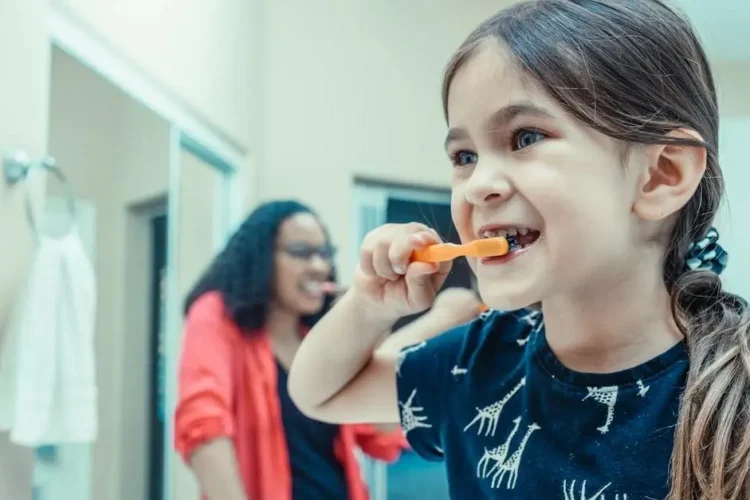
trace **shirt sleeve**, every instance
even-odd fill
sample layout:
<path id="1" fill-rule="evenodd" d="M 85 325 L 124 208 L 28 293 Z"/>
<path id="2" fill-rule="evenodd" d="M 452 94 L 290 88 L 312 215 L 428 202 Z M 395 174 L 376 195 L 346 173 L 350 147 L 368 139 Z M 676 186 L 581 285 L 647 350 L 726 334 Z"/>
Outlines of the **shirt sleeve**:
<path id="1" fill-rule="evenodd" d="M 208 295 L 199 299 L 192 306 L 186 319 L 178 376 L 178 400 L 174 418 L 175 430 L 175 447 L 184 460 L 188 461 L 193 451 L 202 444 L 222 436 L 233 437 L 235 429 L 234 419 L 231 410 L 233 403 L 233 381 L 231 375 L 231 355 L 232 349 L 229 329 L 225 323 L 223 304 L 218 296 Z"/>
<path id="2" fill-rule="evenodd" d="M 456 338 L 460 339 L 461 331 L 465 328 L 461 327 L 421 343 L 402 349 L 396 364 L 396 374 L 400 419 L 403 432 L 411 447 L 424 459 L 434 461 L 443 461 L 442 427 L 445 420 L 446 388 L 451 368 L 449 359 L 455 359 L 457 349 Z"/>
<path id="3" fill-rule="evenodd" d="M 375 459 L 387 462 L 393 462 L 399 458 L 402 450 L 408 447 L 408 445 L 401 429 L 398 428 L 390 432 L 381 432 L 375 426 L 368 424 L 359 424 L 354 426 L 354 432 L 357 444 L 363 452 Z"/>

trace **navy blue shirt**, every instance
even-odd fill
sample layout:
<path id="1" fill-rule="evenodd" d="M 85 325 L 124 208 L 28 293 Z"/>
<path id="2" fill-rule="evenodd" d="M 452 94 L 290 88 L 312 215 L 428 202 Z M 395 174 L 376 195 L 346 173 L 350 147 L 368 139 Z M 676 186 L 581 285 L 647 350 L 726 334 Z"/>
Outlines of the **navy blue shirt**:
<path id="1" fill-rule="evenodd" d="M 489 311 L 474 321 L 424 343 L 404 349 L 396 367 L 401 423 L 412 448 L 426 460 L 445 460 L 452 499 L 486 498 L 564 500 L 630 500 L 666 498 L 669 488 L 668 471 L 680 398 L 685 386 L 688 362 L 684 344 L 679 343 L 661 355 L 635 368 L 610 374 L 583 374 L 565 368 L 547 345 L 541 313 L 529 310 L 510 312 Z"/>
<path id="2" fill-rule="evenodd" d="M 347 487 L 343 467 L 334 454 L 334 441 L 339 432 L 338 426 L 310 419 L 299 410 L 290 398 L 287 387 L 288 374 L 277 361 L 278 377 L 278 388 L 280 399 L 282 420 L 289 453 L 293 488 L 292 499 L 297 500 L 344 500 L 348 498 Z"/>

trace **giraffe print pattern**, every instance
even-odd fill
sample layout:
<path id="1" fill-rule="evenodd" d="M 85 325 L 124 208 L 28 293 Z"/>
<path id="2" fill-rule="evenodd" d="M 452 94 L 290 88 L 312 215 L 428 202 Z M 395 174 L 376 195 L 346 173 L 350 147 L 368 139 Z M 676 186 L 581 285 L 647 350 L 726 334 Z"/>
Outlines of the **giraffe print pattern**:
<path id="1" fill-rule="evenodd" d="M 404 403 L 399 402 L 399 406 L 401 407 L 401 420 L 402 430 L 405 436 L 412 430 L 420 428 L 430 428 L 433 426 L 427 422 L 428 416 L 418 415 L 416 414 L 423 411 L 423 407 L 419 407 L 413 406 L 413 400 L 417 393 L 417 389 L 414 389 L 406 402 Z"/>
<path id="2" fill-rule="evenodd" d="M 524 376 L 513 389 L 500 400 L 484 408 L 476 408 L 477 413 L 474 419 L 464 428 L 464 432 L 468 431 L 474 424 L 479 423 L 479 427 L 477 433 L 479 436 L 485 429 L 485 436 L 494 436 L 500 416 L 504 407 L 510 399 L 519 392 L 522 387 L 526 385 L 526 379 Z"/>
<path id="3" fill-rule="evenodd" d="M 648 386 L 644 385 L 643 381 L 639 379 L 637 382 L 637 385 L 639 389 L 638 395 L 643 398 L 649 390 L 650 386 Z"/>
<path id="4" fill-rule="evenodd" d="M 401 368 L 405 359 L 407 355 L 413 352 L 420 350 L 426 346 L 426 340 L 420 343 L 409 347 L 407 347 L 400 351 L 396 360 L 395 369 L 397 376 L 401 376 Z"/>
<path id="5" fill-rule="evenodd" d="M 608 483 L 590 496 L 587 495 L 586 491 L 587 481 L 585 480 L 580 484 L 580 488 L 576 489 L 576 480 L 572 480 L 569 485 L 566 479 L 563 482 L 563 500 L 605 500 L 609 498 L 612 500 L 628 500 L 628 494 L 617 494 L 607 497 L 604 492 L 612 485 L 612 482 Z"/>
<path id="6" fill-rule="evenodd" d="M 519 322 L 520 322 L 531 327 L 529 333 L 524 337 L 517 339 L 516 341 L 519 346 L 523 347 L 532 339 L 534 335 L 540 332 L 543 326 L 543 321 L 541 313 L 539 311 L 529 310 L 524 315 L 518 318 Z"/>
<path id="7" fill-rule="evenodd" d="M 604 425 L 597 428 L 598 431 L 602 434 L 608 433 L 614 418 L 615 404 L 616 406 L 618 391 L 618 386 L 607 386 L 603 387 L 588 387 L 588 394 L 584 397 L 583 402 L 590 398 L 606 406 L 607 408 L 606 420 Z"/>
<path id="8" fill-rule="evenodd" d="M 626 471 L 616 481 L 587 469 L 590 474 L 580 474 L 577 449 L 570 450 L 570 456 L 561 457 L 565 465 L 548 464 L 542 445 L 555 438 L 545 418 L 558 418 L 558 412 L 563 411 L 562 417 L 578 419 L 570 426 L 607 436 L 600 441 L 621 446 L 618 440 L 627 439 L 626 406 L 640 402 L 646 411 L 651 387 L 658 391 L 659 378 L 638 379 L 636 375 L 625 385 L 603 384 L 592 375 L 587 386 L 577 383 L 564 389 L 565 408 L 555 407 L 552 414 L 538 414 L 538 407 L 526 408 L 529 401 L 533 402 L 545 389 L 545 381 L 539 375 L 556 378 L 555 372 L 538 372 L 538 366 L 529 363 L 536 354 L 538 335 L 545 335 L 542 312 L 525 309 L 518 311 L 484 311 L 476 321 L 482 321 L 479 339 L 502 334 L 502 340 L 484 345 L 511 347 L 493 375 L 492 384 L 485 384 L 472 375 L 477 360 L 493 359 L 464 349 L 457 356 L 458 340 L 443 344 L 430 342 L 430 348 L 413 357 L 408 355 L 425 347 L 425 342 L 403 349 L 396 366 L 400 394 L 399 406 L 403 431 L 420 455 L 437 458 L 451 458 L 451 449 L 470 454 L 476 477 L 457 467 L 461 477 L 451 476 L 453 483 L 473 491 L 480 483 L 487 494 L 516 495 L 520 498 L 529 498 L 532 491 L 541 498 L 572 500 L 634 500 L 638 498 L 662 498 L 662 475 L 655 475 L 653 484 L 640 487 L 654 488 L 649 492 L 631 490 Z M 431 403 L 438 394 L 443 398 L 450 398 L 450 425 L 443 426 L 441 418 L 431 408 L 441 408 L 442 399 Z M 428 372 L 424 366 L 433 357 L 443 356 L 440 373 Z M 656 464 L 661 458 L 662 453 L 650 451 L 638 459 Z M 619 448 L 615 447 L 605 452 L 602 459 L 617 453 Z M 557 472 L 566 470 L 575 475 L 566 479 Z M 434 432 L 410 432 L 416 429 L 434 428 Z M 446 457 L 442 447 L 445 439 L 449 450 Z M 485 361 L 482 366 L 483 373 L 489 369 Z M 507 376 L 511 373 L 518 374 L 508 381 Z M 513 356 L 518 356 L 518 365 L 514 365 Z M 425 386 L 413 384 L 422 380 Z M 580 404 L 588 410 L 582 413 Z"/>
<path id="9" fill-rule="evenodd" d="M 529 440 L 534 432 L 542 428 L 538 424 L 534 423 L 527 426 L 527 429 L 520 443 L 514 452 L 506 459 L 510 444 L 518 429 L 520 422 L 520 417 L 514 421 L 515 425 L 505 442 L 499 447 L 492 450 L 486 450 L 477 467 L 478 477 L 485 478 L 490 478 L 490 484 L 493 489 L 498 489 L 503 486 L 503 482 L 506 478 L 505 489 L 514 489 L 516 485 L 517 480 L 522 457 Z M 488 470 L 487 467 L 490 462 L 495 462 Z"/>
<path id="10" fill-rule="evenodd" d="M 511 442 L 518 430 L 521 422 L 521 417 L 518 417 L 513 420 L 514 426 L 504 443 L 490 450 L 485 447 L 484 453 L 477 465 L 477 477 L 486 478 L 491 471 L 495 470 L 496 466 L 505 462 Z"/>

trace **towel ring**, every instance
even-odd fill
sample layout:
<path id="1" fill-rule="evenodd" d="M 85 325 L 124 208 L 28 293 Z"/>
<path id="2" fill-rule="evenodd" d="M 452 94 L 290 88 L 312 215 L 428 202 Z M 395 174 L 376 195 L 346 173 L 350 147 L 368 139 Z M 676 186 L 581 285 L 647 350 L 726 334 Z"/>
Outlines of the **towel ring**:
<path id="1" fill-rule="evenodd" d="M 6 183 L 10 186 L 14 186 L 27 178 L 30 170 L 33 168 L 40 168 L 54 175 L 64 186 L 67 204 L 70 220 L 70 230 L 74 229 L 76 218 L 76 206 L 71 185 L 62 170 L 58 167 L 55 159 L 51 157 L 46 157 L 37 162 L 33 162 L 25 151 L 16 150 L 7 152 L 3 158 L 3 172 Z M 27 195 L 26 201 L 27 207 L 27 213 L 31 226 L 35 233 L 39 234 L 39 230 L 34 220 L 30 197 Z"/>

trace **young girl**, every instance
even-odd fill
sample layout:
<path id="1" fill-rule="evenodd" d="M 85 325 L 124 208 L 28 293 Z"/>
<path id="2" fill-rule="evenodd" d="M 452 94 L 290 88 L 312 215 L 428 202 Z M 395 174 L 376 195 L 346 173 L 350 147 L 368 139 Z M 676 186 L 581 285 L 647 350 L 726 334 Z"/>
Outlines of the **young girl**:
<path id="1" fill-rule="evenodd" d="M 710 227 L 724 191 L 718 160 L 718 116 L 715 88 L 706 56 L 690 24 L 659 0 L 541 0 L 519 3 L 483 23 L 465 42 L 449 64 L 443 88 L 445 114 L 449 128 L 445 147 L 453 165 L 452 212 L 462 242 L 502 234 L 512 235 L 517 244 L 508 256 L 471 261 L 484 301 L 496 311 L 395 355 L 392 349 L 377 349 L 382 334 L 396 318 L 428 307 L 450 267 L 408 262 L 412 251 L 440 239 L 428 228 L 417 224 L 380 227 L 366 236 L 352 289 L 312 331 L 299 350 L 289 379 L 293 399 L 312 417 L 333 422 L 396 421 L 398 417 L 413 447 L 425 458 L 446 461 L 452 498 L 553 499 L 750 499 L 750 321 L 744 300 L 724 291 L 716 273 L 726 260 Z M 540 314 L 524 308 L 541 301 Z"/>

